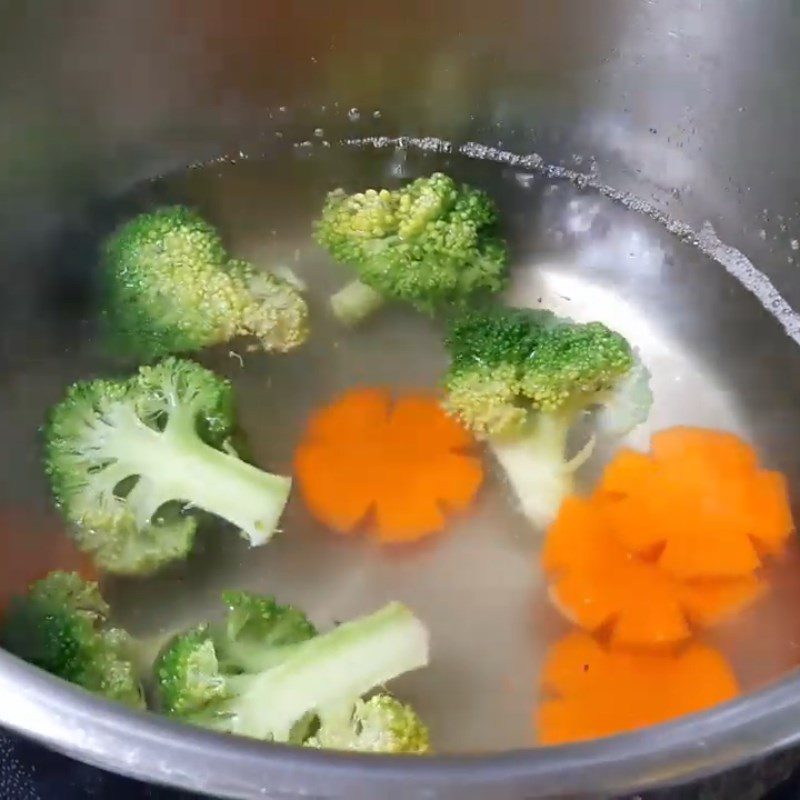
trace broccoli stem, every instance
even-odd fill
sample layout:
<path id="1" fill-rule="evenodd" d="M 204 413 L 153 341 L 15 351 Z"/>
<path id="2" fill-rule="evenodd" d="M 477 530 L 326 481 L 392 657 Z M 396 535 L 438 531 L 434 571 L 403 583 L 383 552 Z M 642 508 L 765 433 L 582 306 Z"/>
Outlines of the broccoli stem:
<path id="1" fill-rule="evenodd" d="M 339 321 L 348 326 L 355 326 L 376 311 L 384 304 L 385 300 L 381 294 L 359 280 L 354 280 L 331 296 L 330 303 L 333 313 Z"/>
<path id="2" fill-rule="evenodd" d="M 522 512 L 536 527 L 545 528 L 553 522 L 563 500 L 573 490 L 573 474 L 578 465 L 566 462 L 565 454 L 568 434 L 573 418 L 572 413 L 539 413 L 523 435 L 512 439 L 491 439 L 490 445 L 520 503 Z"/>
<path id="3" fill-rule="evenodd" d="M 130 472 L 139 475 L 139 481 L 128 497 L 131 506 L 138 509 L 138 515 L 149 519 L 166 501 L 179 500 L 223 518 L 241 529 L 253 546 L 261 545 L 270 539 L 275 530 L 289 495 L 291 479 L 262 471 L 235 456 L 218 450 L 204 443 L 195 432 L 193 415 L 175 411 L 163 432 L 153 430 L 131 414 L 126 424 L 119 426 L 111 447 L 106 448 L 107 453 L 130 467 Z"/>
<path id="4" fill-rule="evenodd" d="M 340 625 L 331 631 L 294 646 L 290 655 L 278 665 L 255 676 L 239 676 L 228 679 L 229 689 L 238 694 L 225 705 L 232 716 L 230 732 L 257 738 L 287 741 L 295 724 L 308 713 L 340 708 L 347 699 L 353 702 L 363 694 L 405 672 L 425 666 L 428 662 L 428 633 L 423 624 L 402 604 L 393 602 L 372 614 Z"/>

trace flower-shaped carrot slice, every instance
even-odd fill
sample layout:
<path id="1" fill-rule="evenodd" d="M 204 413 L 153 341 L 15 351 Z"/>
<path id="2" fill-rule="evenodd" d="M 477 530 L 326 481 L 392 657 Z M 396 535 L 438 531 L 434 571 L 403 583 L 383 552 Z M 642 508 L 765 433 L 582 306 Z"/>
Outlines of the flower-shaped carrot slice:
<path id="1" fill-rule="evenodd" d="M 627 548 L 642 555 L 654 555 L 660 567 L 679 579 L 699 579 L 750 575 L 761 565 L 763 554 L 780 554 L 793 527 L 785 480 L 781 474 L 759 469 L 756 455 L 749 445 L 731 433 L 693 428 L 673 428 L 653 435 L 651 455 L 622 451 L 609 465 L 596 494 L 601 499 L 615 537 Z"/>
<path id="2" fill-rule="evenodd" d="M 368 388 L 350 391 L 314 415 L 295 457 L 295 465 L 304 499 L 311 513 L 330 528 L 343 533 L 352 532 L 370 515 L 378 538 L 387 542 L 412 541 L 442 529 L 446 522 L 446 513 L 466 509 L 482 484 L 483 472 L 479 459 L 467 452 L 474 442 L 468 432 L 442 411 L 435 397 L 418 394 L 401 396 L 393 404 L 388 390 Z"/>
<path id="3" fill-rule="evenodd" d="M 546 698 L 537 709 L 534 720 L 541 744 L 552 745 L 604 737 L 642 728 L 705 709 L 733 698 L 739 693 L 738 683 L 729 665 L 719 652 L 702 644 L 691 644 L 680 653 L 648 653 L 607 650 L 590 636 L 577 632 L 569 635 L 551 648 L 544 664 L 541 687 Z"/>
<path id="4" fill-rule="evenodd" d="M 617 645 L 658 646 L 679 642 L 691 636 L 691 626 L 707 627 L 757 598 L 762 587 L 760 581 L 751 575 L 722 580 L 682 583 L 657 565 L 624 548 L 613 535 L 597 499 L 570 497 L 563 504 L 558 517 L 548 533 L 542 557 L 543 568 L 553 577 L 551 596 L 555 604 L 569 620 L 590 632 L 609 627 L 612 642 Z"/>
<path id="5" fill-rule="evenodd" d="M 733 433 L 711 429 L 677 426 L 656 432 L 651 439 L 651 451 L 654 458 L 659 461 L 684 461 L 700 460 L 730 474 L 753 472 L 758 466 L 758 459 L 752 447 Z"/>

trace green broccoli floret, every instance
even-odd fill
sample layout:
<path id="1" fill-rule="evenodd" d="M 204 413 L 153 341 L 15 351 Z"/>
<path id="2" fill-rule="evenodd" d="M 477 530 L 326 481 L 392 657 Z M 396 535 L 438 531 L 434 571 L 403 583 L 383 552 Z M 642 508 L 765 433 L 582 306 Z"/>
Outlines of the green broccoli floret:
<path id="1" fill-rule="evenodd" d="M 488 440 L 516 493 L 526 516 L 537 526 L 544 527 L 553 520 L 564 497 L 573 490 L 573 472 L 590 456 L 592 441 L 570 461 L 566 457 L 568 432 L 585 411 L 601 406 L 601 427 L 611 434 L 622 435 L 646 419 L 652 401 L 647 370 L 640 363 L 625 338 L 598 322 L 579 324 L 544 311 L 500 308 L 471 312 L 454 321 L 446 343 L 452 360 L 445 382 L 445 408 L 479 436 Z"/>
<path id="2" fill-rule="evenodd" d="M 193 545 L 197 521 L 192 509 L 200 509 L 236 525 L 253 546 L 265 543 L 273 535 L 290 491 L 291 479 L 266 473 L 240 459 L 228 441 L 235 424 L 231 383 L 193 362 L 170 357 L 152 366 L 143 366 L 135 376 L 120 380 L 101 379 L 74 384 L 52 412 L 45 428 L 45 462 L 56 502 L 71 525 L 78 547 L 91 553 L 99 567 L 114 573 L 146 574 L 175 559 L 184 558 Z"/>
<path id="3" fill-rule="evenodd" d="M 391 603 L 375 613 L 341 624 L 326 634 L 319 634 L 299 610 L 277 604 L 273 599 L 240 593 L 224 595 L 229 611 L 225 625 L 204 624 L 174 637 L 156 661 L 155 672 L 163 711 L 186 722 L 219 731 L 265 740 L 322 747 L 343 744 L 355 750 L 360 741 L 364 749 L 395 752 L 405 745 L 409 751 L 419 751 L 426 740 L 426 729 L 410 710 L 378 701 L 361 703 L 361 697 L 392 678 L 428 664 L 428 632 L 422 623 L 403 604 Z"/>
<path id="4" fill-rule="evenodd" d="M 315 238 L 336 261 L 349 265 L 358 273 L 358 278 L 330 298 L 334 315 L 346 324 L 356 324 L 382 305 L 385 299 L 404 300 L 420 310 L 431 313 L 444 304 L 464 305 L 477 291 L 498 292 L 506 286 L 508 259 L 506 245 L 497 233 L 497 211 L 492 201 L 485 193 L 465 185 L 460 186 L 445 174 L 436 173 L 415 180 L 399 190 L 369 190 L 350 195 L 339 189 L 328 194 L 320 219 L 315 224 Z"/>
<path id="5" fill-rule="evenodd" d="M 384 753 L 427 753 L 430 749 L 429 730 L 411 706 L 404 704 L 388 694 L 381 693 L 364 700 L 359 700 L 341 717 L 331 714 L 321 720 L 317 732 L 303 743 L 307 746 L 329 749 Z"/>
<path id="6" fill-rule="evenodd" d="M 286 646 L 305 641 L 317 635 L 317 630 L 303 612 L 291 606 L 278 604 L 274 598 L 240 591 L 227 591 L 222 597 L 227 613 L 224 627 L 214 629 L 215 647 L 224 669 L 243 670 L 250 672 L 258 672 L 278 662 L 282 657 Z"/>
<path id="7" fill-rule="evenodd" d="M 308 333 L 308 308 L 294 284 L 274 274 L 256 270 L 246 262 L 230 258 L 216 229 L 191 210 L 182 206 L 172 206 L 139 215 L 123 225 L 106 241 L 103 252 L 104 320 L 109 337 L 116 349 L 148 360 L 173 353 L 192 352 L 240 337 L 250 338 L 257 342 L 250 348 L 271 351 L 287 351 L 303 343 Z"/>
<path id="8" fill-rule="evenodd" d="M 52 572 L 45 578 L 32 584 L 26 595 L 13 599 L 3 620 L 2 645 L 17 656 L 53 674 L 95 693 L 137 708 L 144 708 L 144 698 L 134 661 L 134 644 L 128 634 L 119 628 L 107 627 L 109 608 L 100 593 L 96 583 L 84 581 L 77 573 Z"/>

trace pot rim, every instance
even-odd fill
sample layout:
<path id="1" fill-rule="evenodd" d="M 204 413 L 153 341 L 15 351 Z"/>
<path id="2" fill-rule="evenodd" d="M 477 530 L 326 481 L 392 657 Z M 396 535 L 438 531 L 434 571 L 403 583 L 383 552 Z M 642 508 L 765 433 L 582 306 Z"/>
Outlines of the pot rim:
<path id="1" fill-rule="evenodd" d="M 687 782 L 738 766 L 800 741 L 800 675 L 791 675 L 770 686 L 707 711 L 638 732 L 586 743 L 478 755 L 386 756 L 330 752 L 263 743 L 189 727 L 149 712 L 138 712 L 89 694 L 0 650 L 0 725 L 76 759 L 134 778 L 221 797 L 240 799 L 303 796 L 363 798 L 388 797 L 530 798 L 600 792 L 621 794 Z"/>

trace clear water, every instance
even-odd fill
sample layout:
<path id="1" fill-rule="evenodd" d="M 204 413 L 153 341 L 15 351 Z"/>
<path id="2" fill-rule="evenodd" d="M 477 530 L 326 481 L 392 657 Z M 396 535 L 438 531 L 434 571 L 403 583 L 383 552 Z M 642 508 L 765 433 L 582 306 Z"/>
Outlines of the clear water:
<path id="1" fill-rule="evenodd" d="M 326 298 L 349 277 L 312 243 L 308 232 L 326 191 L 390 185 L 439 169 L 489 190 L 502 208 L 514 257 L 514 276 L 507 299 L 517 305 L 545 306 L 578 319 L 602 319 L 635 341 L 654 375 L 655 405 L 649 423 L 629 438 L 643 447 L 651 430 L 679 423 L 723 427 L 754 438 L 772 464 L 799 480 L 798 468 L 780 445 L 781 407 L 764 409 L 758 398 L 800 362 L 800 352 L 750 292 L 697 247 L 673 235 L 659 223 L 592 189 L 528 167 L 417 149 L 328 147 L 318 143 L 289 149 L 272 159 L 203 165 L 141 186 L 98 213 L 97 235 L 124 215 L 164 202 L 189 202 L 220 227 L 231 252 L 262 267 L 289 266 L 308 283 L 314 333 L 305 348 L 286 356 L 254 355 L 226 347 L 203 353 L 203 362 L 235 380 L 241 423 L 249 438 L 256 464 L 273 471 L 290 471 L 292 455 L 310 412 L 354 384 L 435 389 L 445 362 L 438 323 L 403 308 L 387 308 L 355 332 L 341 329 L 327 311 Z M 321 627 L 370 610 L 393 598 L 410 604 L 432 629 L 432 666 L 397 682 L 395 689 L 427 716 L 438 751 L 482 751 L 531 746 L 535 740 L 531 725 L 539 666 L 548 645 L 569 629 L 548 604 L 537 560 L 540 541 L 519 515 L 501 478 L 493 470 L 474 510 L 452 521 L 445 533 L 420 545 L 381 549 L 367 538 L 341 538 L 320 529 L 294 495 L 283 522 L 283 531 L 268 546 L 253 550 L 228 530 L 207 530 L 189 561 L 147 580 L 107 580 L 106 589 L 120 622 L 156 646 L 167 635 L 185 624 L 220 613 L 219 592 L 232 586 L 266 592 L 303 607 Z M 87 342 L 16 373 L 4 384 L 1 402 L 8 418 L 8 452 L 24 454 L 23 463 L 5 467 L 3 494 L 43 506 L 48 502 L 33 442 L 44 412 L 70 380 L 115 368 L 91 339 L 91 323 L 81 323 Z M 757 605 L 708 636 L 728 653 L 748 690 L 780 675 L 797 661 L 800 599 L 796 551 L 770 570 L 773 590 Z M 765 341 L 772 363 L 757 357 L 740 341 L 741 314 Z M 607 453 L 599 453 L 583 471 L 581 480 L 590 485 Z"/>

